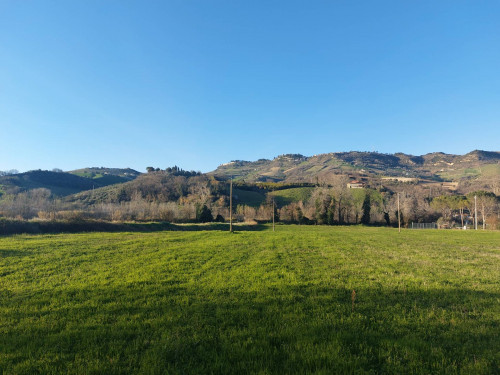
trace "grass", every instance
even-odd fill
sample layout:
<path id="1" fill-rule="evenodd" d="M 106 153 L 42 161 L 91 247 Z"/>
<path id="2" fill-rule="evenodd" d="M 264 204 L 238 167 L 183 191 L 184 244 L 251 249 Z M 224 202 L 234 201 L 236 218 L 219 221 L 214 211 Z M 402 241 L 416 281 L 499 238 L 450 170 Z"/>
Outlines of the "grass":
<path id="1" fill-rule="evenodd" d="M 307 173 L 314 173 L 318 172 L 326 166 L 323 165 L 315 165 L 311 167 L 306 170 Z"/>
<path id="2" fill-rule="evenodd" d="M 473 168 L 461 168 L 463 169 L 447 170 L 446 170 L 442 172 L 437 172 L 436 174 L 440 177 L 446 180 L 455 180 L 463 178 L 479 176 L 481 173 L 479 169 Z"/>
<path id="3" fill-rule="evenodd" d="M 114 222 L 91 220 L 42 220 L 38 219 L 28 220 L 23 220 L 7 219 L 0 217 L 0 235 L 25 234 L 73 233 L 86 232 L 142 232 L 165 231 L 173 231 L 228 230 L 230 224 L 226 223 L 207 223 L 203 224 L 195 223 L 144 222 Z M 248 225 L 241 223 L 235 223 L 237 230 L 262 230 L 263 225 Z"/>
<path id="4" fill-rule="evenodd" d="M 500 367 L 500 232 L 464 231 L 404 231 L 399 235 L 395 229 L 352 227 L 278 226 L 276 231 L 241 231 L 233 234 L 217 231 L 130 233 L 96 233 L 49 235 L 20 235 L 0 238 L 0 369 L 6 374 L 214 374 L 237 373 L 276 374 L 435 374 L 499 374 Z"/>
<path id="5" fill-rule="evenodd" d="M 293 188 L 281 190 L 274 191 L 269 193 L 269 195 L 274 196 L 278 204 L 283 205 L 289 204 L 293 202 L 297 202 L 301 201 L 306 202 L 310 197 L 315 188 L 311 187 L 300 187 L 298 188 Z"/>
<path id="6" fill-rule="evenodd" d="M 483 166 L 482 166 L 479 168 L 482 176 L 487 177 L 492 177 L 499 176 L 500 174 L 500 164 L 488 164 Z"/>
<path id="7" fill-rule="evenodd" d="M 84 170 L 82 171 L 75 172 L 77 171 L 70 172 L 73 174 L 78 176 L 87 178 L 91 179 L 95 177 L 96 175 L 96 173 Z M 102 176 L 102 174 L 99 174 L 99 176 Z"/>
<path id="8" fill-rule="evenodd" d="M 85 171 L 78 172 L 72 172 L 72 174 L 83 177 L 95 180 L 99 185 L 99 187 L 122 183 L 130 181 L 129 179 L 119 176 L 107 174 L 97 173 L 89 171 Z"/>
<path id="9" fill-rule="evenodd" d="M 249 191 L 236 188 L 232 190 L 235 197 L 235 204 L 244 204 L 253 207 L 259 207 L 263 203 L 264 203 L 266 198 L 264 194 L 257 192 L 253 191 Z"/>
<path id="10" fill-rule="evenodd" d="M 447 180 L 457 180 L 462 178 L 473 177 L 477 177 L 481 176 L 486 178 L 500 175 L 500 164 L 489 164 L 474 168 L 467 168 L 452 170 L 446 170 L 442 172 L 436 173 L 441 177 Z"/>

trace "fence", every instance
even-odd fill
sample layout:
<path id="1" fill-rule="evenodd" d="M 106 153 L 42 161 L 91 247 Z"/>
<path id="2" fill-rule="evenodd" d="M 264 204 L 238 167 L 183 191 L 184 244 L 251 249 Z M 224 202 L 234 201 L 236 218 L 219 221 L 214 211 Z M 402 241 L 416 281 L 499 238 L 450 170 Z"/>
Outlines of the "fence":
<path id="1" fill-rule="evenodd" d="M 412 222 L 411 227 L 411 229 L 438 229 L 437 223 L 416 223 Z"/>

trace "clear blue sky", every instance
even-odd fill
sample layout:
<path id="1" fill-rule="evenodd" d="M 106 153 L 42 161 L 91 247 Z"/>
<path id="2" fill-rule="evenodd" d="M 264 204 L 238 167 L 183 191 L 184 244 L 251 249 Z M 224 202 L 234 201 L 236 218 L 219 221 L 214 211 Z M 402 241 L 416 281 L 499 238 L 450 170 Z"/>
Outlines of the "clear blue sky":
<path id="1" fill-rule="evenodd" d="M 60 168 L 66 170 L 89 166 L 130 167 L 143 171 L 147 165 L 164 168 L 176 164 L 183 168 L 208 171 L 232 159 L 256 160 L 284 153 L 312 154 L 354 150 L 421 154 L 434 151 L 465 153 L 475 149 L 500 150 L 500 1 L 288 1 L 99 1 L 0 1 L 0 170 L 16 168 L 20 170 Z"/>

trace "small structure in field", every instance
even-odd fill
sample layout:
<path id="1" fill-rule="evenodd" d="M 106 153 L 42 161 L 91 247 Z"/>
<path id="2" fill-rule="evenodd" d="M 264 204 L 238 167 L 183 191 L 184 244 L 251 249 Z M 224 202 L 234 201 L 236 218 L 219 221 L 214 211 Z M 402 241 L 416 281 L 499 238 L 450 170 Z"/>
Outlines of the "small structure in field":
<path id="1" fill-rule="evenodd" d="M 357 180 L 354 180 L 347 183 L 347 187 L 351 189 L 362 188 L 366 187 L 364 186 L 366 185 L 362 182 Z"/>

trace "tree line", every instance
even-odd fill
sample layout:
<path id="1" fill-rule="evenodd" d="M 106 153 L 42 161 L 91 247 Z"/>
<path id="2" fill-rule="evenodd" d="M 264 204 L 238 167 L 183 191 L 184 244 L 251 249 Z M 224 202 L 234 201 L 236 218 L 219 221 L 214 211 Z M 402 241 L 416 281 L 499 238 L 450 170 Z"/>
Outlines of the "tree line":
<path id="1" fill-rule="evenodd" d="M 175 165 L 176 166 L 170 167 L 165 168 L 167 169 L 161 170 L 160 168 L 156 168 L 149 166 L 146 169 L 147 173 L 159 172 L 163 172 L 174 176 L 182 176 L 186 177 L 199 176 L 201 175 L 201 172 L 197 171 L 187 171 L 182 169 Z"/>
<path id="2" fill-rule="evenodd" d="M 235 196 L 233 202 L 233 216 L 236 221 L 257 222 L 272 221 L 273 215 L 276 221 L 299 224 L 336 225 L 358 224 L 396 226 L 399 218 L 403 226 L 410 226 L 412 222 L 437 222 L 444 227 L 463 226 L 476 220 L 484 229 L 497 227 L 500 213 L 498 196 L 490 192 L 480 191 L 462 195 L 440 195 L 433 198 L 411 185 L 399 187 L 399 212 L 396 192 L 386 188 L 372 189 L 349 189 L 344 179 L 330 185 L 319 186 L 314 184 L 261 185 L 237 183 L 238 189 L 254 192 L 261 198 L 261 202 L 249 202 Z M 208 222 L 215 221 L 223 222 L 229 219 L 229 182 L 200 174 L 190 175 L 181 169 L 175 167 L 168 171 L 156 171 L 140 176 L 134 181 L 84 192 L 67 197 L 58 197 L 49 190 L 41 188 L 13 194 L 4 194 L 0 199 L 0 216 L 22 220 L 97 220 L 122 222 L 128 221 Z M 280 198 L 280 193 L 292 188 L 308 189 L 308 198 L 287 200 Z M 473 216 L 477 206 L 478 217 Z"/>
<path id="3" fill-rule="evenodd" d="M 18 174 L 19 172 L 19 171 L 15 169 L 10 169 L 12 170 L 0 171 L 0 177 L 2 176 L 6 176 Z"/>
<path id="4" fill-rule="evenodd" d="M 487 224 L 490 220 L 496 225 L 498 217 L 494 215 L 498 210 L 498 197 L 491 192 L 481 191 L 477 191 L 462 195 L 442 195 L 437 197 L 432 200 L 432 207 L 441 213 L 441 224 L 448 226 L 452 226 L 459 219 L 462 228 L 471 221 L 474 226 L 475 221 L 481 222 L 483 229 L 486 229 Z M 478 213 L 478 217 L 475 216 L 476 210 Z"/>

